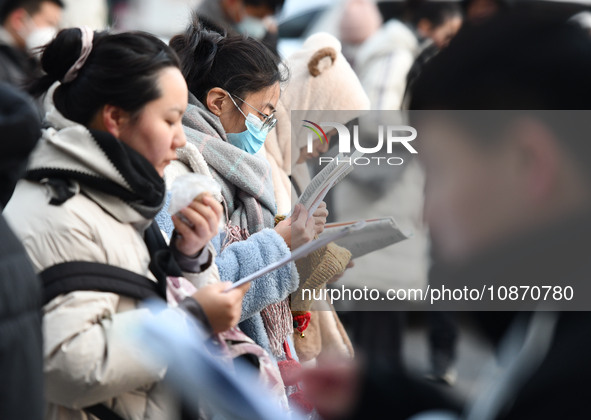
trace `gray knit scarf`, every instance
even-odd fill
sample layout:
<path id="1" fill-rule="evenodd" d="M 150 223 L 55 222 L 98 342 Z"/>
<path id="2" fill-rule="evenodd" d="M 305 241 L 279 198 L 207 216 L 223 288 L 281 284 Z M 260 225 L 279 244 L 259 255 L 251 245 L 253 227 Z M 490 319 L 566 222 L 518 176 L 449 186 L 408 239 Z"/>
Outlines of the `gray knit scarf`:
<path id="1" fill-rule="evenodd" d="M 222 194 L 231 225 L 244 229 L 251 235 L 265 228 L 274 228 L 274 219 L 276 208 L 270 165 L 263 158 L 249 154 L 227 142 L 225 132 L 218 117 L 211 113 L 193 95 L 189 93 L 189 104 L 183 119 L 183 124 L 188 141 L 195 146 L 203 156 L 208 165 L 212 175 L 222 188 Z M 181 154 L 180 159 L 184 161 Z"/>
<path id="2" fill-rule="evenodd" d="M 227 142 L 225 131 L 219 119 L 191 94 L 189 94 L 189 104 L 183 119 L 183 124 L 188 142 L 195 146 L 205 159 L 212 175 L 222 188 L 222 196 L 227 218 L 225 247 L 235 241 L 245 240 L 251 235 L 265 228 L 273 228 L 275 223 L 276 206 L 270 166 L 263 158 L 251 155 Z M 293 322 L 288 302 L 285 300 L 265 307 L 261 314 L 273 354 L 277 357 L 283 356 L 283 343 L 293 330 Z M 191 163 L 184 153 L 179 153 L 179 160 L 191 167 Z"/>

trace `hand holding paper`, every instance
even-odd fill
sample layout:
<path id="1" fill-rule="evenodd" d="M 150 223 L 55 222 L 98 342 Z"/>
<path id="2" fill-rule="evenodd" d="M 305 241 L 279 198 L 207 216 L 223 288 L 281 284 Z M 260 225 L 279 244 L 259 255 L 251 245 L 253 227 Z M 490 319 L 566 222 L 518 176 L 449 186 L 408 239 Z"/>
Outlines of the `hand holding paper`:
<path id="1" fill-rule="evenodd" d="M 323 200 L 316 210 L 312 215 L 314 219 L 315 227 L 315 231 L 316 235 L 320 235 L 324 230 L 329 212 L 326 204 Z"/>
<path id="2" fill-rule="evenodd" d="M 314 238 L 315 230 L 315 223 L 314 218 L 309 216 L 302 204 L 296 206 L 292 215 L 287 219 L 277 224 L 275 231 L 281 235 L 290 249 L 290 250 L 294 250 L 298 248 L 302 245 L 309 242 Z"/>
<path id="3" fill-rule="evenodd" d="M 242 308 L 242 300 L 250 285 L 246 284 L 238 288 L 236 288 L 230 293 L 224 293 L 229 285 L 228 281 L 223 283 L 216 283 L 204 286 L 195 292 L 192 297 L 198 301 L 206 315 L 214 333 L 219 333 L 227 330 L 237 325 L 240 320 Z"/>
<path id="4" fill-rule="evenodd" d="M 346 236 L 356 231 L 362 229 L 366 224 L 365 220 L 357 223 L 346 226 L 340 229 L 337 229 L 332 232 L 323 234 L 322 237 L 312 241 L 300 247 L 291 253 L 291 255 L 280 260 L 262 269 L 257 271 L 246 277 L 232 284 L 226 291 L 229 291 L 246 283 L 248 283 L 284 265 L 304 257 L 308 255 L 312 252 L 330 243 Z"/>

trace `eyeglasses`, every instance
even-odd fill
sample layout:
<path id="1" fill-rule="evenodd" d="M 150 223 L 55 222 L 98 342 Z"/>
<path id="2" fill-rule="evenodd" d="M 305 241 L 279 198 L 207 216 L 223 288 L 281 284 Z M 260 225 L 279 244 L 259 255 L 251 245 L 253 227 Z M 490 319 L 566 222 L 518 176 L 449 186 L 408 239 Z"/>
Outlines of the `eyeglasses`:
<path id="1" fill-rule="evenodd" d="M 258 109 L 251 105 L 243 99 L 239 97 L 228 92 L 230 98 L 234 104 L 238 109 L 244 116 L 246 119 L 246 115 L 242 112 L 241 108 L 237 105 L 233 98 L 235 98 L 239 100 L 260 114 L 263 118 L 261 129 L 269 131 L 275 127 L 277 123 L 277 120 L 272 112 L 270 115 L 264 113 Z"/>

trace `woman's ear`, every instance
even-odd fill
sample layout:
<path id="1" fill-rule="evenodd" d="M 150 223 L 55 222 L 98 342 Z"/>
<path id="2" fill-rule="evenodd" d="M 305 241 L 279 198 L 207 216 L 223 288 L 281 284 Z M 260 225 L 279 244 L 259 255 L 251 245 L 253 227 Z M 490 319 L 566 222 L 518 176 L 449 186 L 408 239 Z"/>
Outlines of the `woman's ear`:
<path id="1" fill-rule="evenodd" d="M 207 94 L 206 101 L 206 105 L 210 112 L 219 117 L 220 117 L 223 111 L 224 102 L 228 95 L 224 89 L 217 87 L 210 89 Z"/>
<path id="2" fill-rule="evenodd" d="M 112 105 L 104 105 L 99 111 L 93 128 L 97 128 L 108 132 L 116 138 L 120 139 L 123 132 L 129 125 L 131 119 L 129 113 L 121 109 L 120 107 Z"/>

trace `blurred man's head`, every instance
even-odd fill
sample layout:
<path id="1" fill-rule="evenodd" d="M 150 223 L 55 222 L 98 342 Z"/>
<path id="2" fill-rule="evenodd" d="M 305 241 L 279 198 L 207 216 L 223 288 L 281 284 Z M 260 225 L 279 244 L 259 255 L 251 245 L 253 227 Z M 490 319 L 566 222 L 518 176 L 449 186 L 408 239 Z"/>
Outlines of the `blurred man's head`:
<path id="1" fill-rule="evenodd" d="M 273 16 L 279 12 L 283 6 L 285 0 L 219 0 L 226 16 L 233 24 L 234 29 L 240 33 L 260 40 L 264 38 L 269 32 L 276 33 L 277 29 Z"/>
<path id="2" fill-rule="evenodd" d="M 279 13 L 284 4 L 284 0 L 242 0 L 246 13 L 249 16 L 261 19 Z"/>
<path id="3" fill-rule="evenodd" d="M 422 38 L 430 38 L 438 48 L 443 48 L 448 44 L 458 31 L 462 24 L 462 13 L 459 4 L 454 1 L 430 0 L 410 0 L 407 4 L 407 10 L 411 23 L 415 26 L 418 33 Z"/>
<path id="4" fill-rule="evenodd" d="M 283 6 L 285 0 L 220 0 L 223 8 L 228 17 L 237 24 L 248 18 L 261 20 L 269 16 L 274 15 L 280 11 Z"/>
<path id="5" fill-rule="evenodd" d="M 50 30 L 56 33 L 59 25 L 64 4 L 61 0 L 5 0 L 0 8 L 0 21 L 3 27 L 9 32 L 17 46 L 22 49 L 29 47 L 40 46 L 38 39 L 43 38 L 43 33 L 49 33 Z"/>
<path id="6" fill-rule="evenodd" d="M 555 110 L 590 109 L 591 101 L 591 39 L 588 33 L 555 11 L 550 18 L 515 12 L 461 32 L 449 47 L 431 61 L 419 78 L 413 90 L 410 108 L 420 110 L 500 110 L 496 112 L 435 112 L 417 121 L 421 146 L 419 154 L 425 165 L 427 176 L 425 218 L 429 224 L 436 254 L 448 261 L 460 261 L 514 236 L 552 224 L 586 210 L 591 204 L 591 112 L 505 112 L 501 110 Z"/>

